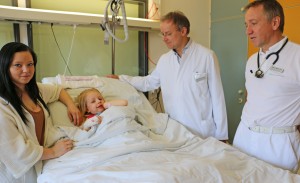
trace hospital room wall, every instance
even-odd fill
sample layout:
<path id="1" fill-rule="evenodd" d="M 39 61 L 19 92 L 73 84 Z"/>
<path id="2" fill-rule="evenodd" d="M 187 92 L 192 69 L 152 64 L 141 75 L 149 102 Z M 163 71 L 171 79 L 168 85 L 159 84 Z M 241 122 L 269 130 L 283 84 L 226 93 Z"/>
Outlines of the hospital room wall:
<path id="1" fill-rule="evenodd" d="M 104 33 L 99 26 L 95 26 L 89 27 L 57 24 L 39 23 L 32 23 L 33 41 L 33 47 L 38 56 L 37 75 L 37 80 L 40 81 L 44 77 L 54 76 L 58 74 L 73 75 L 106 75 L 112 73 L 112 40 L 109 41 L 109 45 L 104 45 Z M 115 42 L 115 73 L 122 73 L 132 75 L 138 75 L 140 71 L 139 66 L 139 54 L 138 52 L 140 35 L 137 30 L 129 30 L 129 40 L 125 43 Z M 30 5 L 32 8 L 79 12 L 90 13 L 103 14 L 107 1 L 102 0 L 88 0 L 90 3 L 82 3 L 81 1 L 65 0 L 30 0 Z M 0 40 L 1 46 L 10 41 L 14 41 L 13 28 L 13 22 L 1 22 L 0 32 L 1 30 Z M 138 10 L 139 5 L 136 3 L 128 3 L 126 6 L 126 13 L 128 17 L 138 17 L 140 12 Z M 121 39 L 125 39 L 123 30 L 116 29 L 116 36 Z M 12 5 L 12 0 L 0 0 L 0 5 Z M 67 68 L 66 65 L 67 61 L 69 63 Z"/>
<path id="2" fill-rule="evenodd" d="M 49 24 L 33 24 L 34 42 L 34 48 L 38 54 L 39 58 L 38 71 L 37 75 L 39 79 L 46 76 L 52 76 L 58 73 L 63 74 L 65 70 L 65 61 L 69 55 L 72 38 L 74 32 L 72 26 L 68 26 L 54 25 L 53 28 L 64 59 L 62 57 L 53 37 Z M 101 75 L 109 74 L 111 66 L 111 46 L 105 46 L 103 43 L 103 32 L 90 28 L 77 27 L 70 60 L 70 67 L 74 74 L 78 74 L 97 73 Z M 188 7 L 185 1 L 177 0 L 160 0 L 161 6 L 160 15 L 164 14 L 170 11 L 179 10 L 185 13 L 189 18 L 191 22 L 191 27 L 190 36 L 196 41 L 204 45 L 209 47 L 210 37 L 209 25 L 210 23 L 210 1 L 204 0 L 189 0 Z M 104 6 L 93 5 L 91 6 L 81 4 L 72 0 L 56 1 L 42 0 L 44 1 L 35 0 L 31 0 L 31 6 L 34 8 L 74 11 L 82 11 L 92 13 L 100 13 Z M 158 32 L 150 32 L 149 43 L 149 56 L 152 61 L 157 62 L 160 55 L 168 51 L 168 49 L 163 42 Z M 122 70 L 116 70 L 117 74 L 122 74 L 120 73 L 135 75 L 139 72 L 136 64 L 137 56 L 132 59 L 128 59 L 121 53 L 116 65 L 117 69 L 122 68 Z M 138 45 L 134 44 L 129 45 L 117 43 L 116 51 L 118 55 L 124 49 L 128 55 L 135 55 Z M 130 32 L 130 38 L 131 42 L 137 42 L 138 38 L 136 32 Z M 122 65 L 122 58 L 126 59 L 126 66 Z M 0 0 L 1 4 L 7 5 L 3 1 L 12 2 L 9 0 Z M 97 60 L 108 60 L 104 62 L 94 62 Z M 154 67 L 154 64 L 149 63 L 150 69 Z M 126 3 L 126 11 L 129 12 L 129 7 Z M 97 0 L 89 0 L 89 2 L 93 2 Z M 7 42 L 12 40 L 8 38 Z M 65 4 L 60 4 L 65 1 Z M 129 14 L 128 16 L 133 16 Z"/>
<path id="3" fill-rule="evenodd" d="M 221 72 L 225 95 L 229 124 L 229 134 L 232 141 L 238 123 L 239 123 L 242 107 L 244 103 L 244 70 L 246 61 L 249 55 L 255 51 L 254 47 L 252 51 L 252 44 L 248 42 L 245 33 L 243 15 L 240 9 L 249 1 L 245 0 L 231 0 L 227 1 L 221 0 L 189 0 L 188 2 L 180 0 L 160 0 L 161 6 L 160 14 L 163 15 L 170 11 L 179 10 L 185 13 L 191 21 L 191 30 L 190 35 L 192 39 L 214 50 L 218 56 L 221 68 Z M 96 66 L 89 60 L 107 59 L 110 60 L 111 49 L 104 46 L 103 42 L 103 35 L 96 31 L 88 30 L 92 28 L 81 28 L 77 30 L 76 35 L 84 34 L 79 38 L 85 41 L 83 44 L 77 44 L 78 48 L 73 48 L 73 52 L 78 53 L 79 57 L 76 68 L 79 70 L 87 70 L 94 69 L 94 73 L 98 73 L 100 76 L 110 72 L 110 61 Z M 36 30 L 37 40 L 35 43 L 35 48 L 42 44 L 46 46 L 42 53 L 49 63 L 51 67 L 55 66 L 62 70 L 65 68 L 60 57 L 52 36 L 52 41 L 39 42 L 43 39 L 45 30 L 48 36 L 52 34 L 49 25 L 37 25 Z M 285 4 L 284 9 L 286 16 L 285 34 L 293 41 L 300 43 L 300 38 L 298 33 L 300 30 L 300 26 L 292 26 L 300 19 L 299 9 L 300 0 L 287 1 L 279 0 L 280 2 Z M 158 32 L 149 32 L 149 57 L 156 63 L 161 55 L 169 50 L 161 39 Z M 57 35 L 64 44 L 62 48 L 66 57 L 70 47 L 70 41 L 72 37 L 73 29 L 72 27 L 55 26 Z M 7 42 L 14 40 L 12 27 L 9 22 L 0 22 L 0 45 L 1 47 Z M 128 51 L 132 55 L 137 49 L 137 45 L 123 46 L 120 42 L 118 51 L 123 50 Z M 129 66 L 125 74 L 135 74 L 138 69 L 135 64 Z M 58 71 L 52 71 L 46 67 L 46 69 L 37 68 L 43 72 L 48 72 L 53 76 Z M 0 0 L 0 5 L 10 5 L 12 0 Z M 54 58 L 50 57 L 55 47 L 56 57 Z M 98 58 L 99 50 L 104 51 L 105 55 L 101 54 Z M 53 62 L 52 59 L 60 59 L 60 63 Z M 130 39 L 137 39 L 134 32 Z M 154 67 L 154 64 L 149 63 L 150 69 Z M 91 34 L 87 37 L 85 35 L 86 31 Z M 117 68 L 122 67 L 122 62 L 120 62 Z M 39 63 L 45 59 L 39 59 Z M 37 0 L 35 2 L 46 2 Z M 40 79 L 43 75 L 39 73 Z M 64 7 L 60 5 L 58 8 Z M 94 41 L 98 43 L 90 43 Z M 93 52 L 97 52 L 95 56 Z M 243 101 L 239 103 L 241 98 Z M 122 74 L 122 71 L 117 72 Z M 99 11 L 94 9 L 92 11 Z"/>
<path id="4" fill-rule="evenodd" d="M 139 71 L 138 64 L 138 31 L 129 31 L 129 40 L 124 43 L 115 42 L 115 70 L 112 72 L 112 59 L 113 55 L 112 50 L 112 39 L 110 39 L 108 45 L 104 44 L 104 33 L 99 26 L 89 27 L 53 24 L 52 29 L 50 24 L 33 24 L 33 36 L 34 42 L 33 46 L 39 57 L 39 63 L 37 67 L 37 75 L 38 81 L 44 77 L 54 76 L 58 74 L 69 75 L 97 75 L 104 76 L 113 72 L 118 74 L 123 73 L 133 75 L 138 75 Z M 31 0 L 31 7 L 33 8 L 80 12 L 88 13 L 103 14 L 108 1 L 90 0 L 86 4 L 80 1 L 66 0 L 42 0 Z M 138 17 L 138 6 L 135 4 L 128 4 L 126 6 L 126 13 L 128 17 Z M 124 32 L 120 29 L 116 29 L 116 36 L 121 39 L 124 39 Z"/>

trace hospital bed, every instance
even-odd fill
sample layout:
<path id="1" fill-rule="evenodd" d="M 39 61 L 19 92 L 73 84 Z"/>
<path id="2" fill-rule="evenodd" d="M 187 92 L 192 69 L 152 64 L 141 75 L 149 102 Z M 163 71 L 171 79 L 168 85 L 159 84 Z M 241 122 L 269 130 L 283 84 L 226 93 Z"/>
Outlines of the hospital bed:
<path id="1" fill-rule="evenodd" d="M 138 92 L 131 86 L 118 80 L 98 76 L 80 77 L 73 76 L 72 77 L 59 76 L 44 78 L 43 83 L 62 84 L 74 100 L 81 91 L 89 87 L 95 87 L 101 91 L 106 100 L 118 98 L 127 99 L 130 104 L 126 107 L 120 107 L 110 108 L 103 112 L 103 123 L 93 127 L 88 135 L 76 141 L 73 150 L 58 158 L 45 161 L 42 173 L 38 178 L 38 183 L 99 182 L 119 183 L 138 182 L 154 182 L 165 183 L 182 182 L 186 183 L 215 182 L 233 183 L 238 182 L 256 183 L 261 182 L 300 182 L 300 176 L 273 166 L 243 153 L 229 145 L 212 138 L 202 139 L 194 135 L 183 126 L 163 113 L 156 113 L 143 93 Z M 58 101 L 49 105 L 50 110 L 53 120 L 54 126 L 73 138 L 77 127 L 73 127 L 67 116 L 65 106 Z"/>

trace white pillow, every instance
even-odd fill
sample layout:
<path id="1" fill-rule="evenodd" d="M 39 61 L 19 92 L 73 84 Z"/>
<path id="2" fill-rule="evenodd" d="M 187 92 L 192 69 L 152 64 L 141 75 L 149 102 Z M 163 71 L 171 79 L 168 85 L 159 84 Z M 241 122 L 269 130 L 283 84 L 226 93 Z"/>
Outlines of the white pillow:
<path id="1" fill-rule="evenodd" d="M 67 109 L 65 105 L 59 101 L 58 101 L 48 104 L 48 105 L 50 112 L 50 113 L 53 123 L 54 126 L 74 126 L 72 122 L 70 120 L 67 113 Z"/>

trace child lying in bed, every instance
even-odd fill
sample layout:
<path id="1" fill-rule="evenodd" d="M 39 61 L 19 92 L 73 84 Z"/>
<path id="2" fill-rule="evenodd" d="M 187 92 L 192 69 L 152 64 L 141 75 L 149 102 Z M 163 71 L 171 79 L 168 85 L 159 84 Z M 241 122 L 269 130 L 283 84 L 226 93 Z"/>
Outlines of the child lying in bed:
<path id="1" fill-rule="evenodd" d="M 82 129 L 87 131 L 93 126 L 97 124 L 100 124 L 102 120 L 100 116 L 99 115 L 108 108 L 112 106 L 125 106 L 129 105 L 127 100 L 114 100 L 106 102 L 103 97 L 99 90 L 98 90 L 94 88 L 90 88 L 85 90 L 80 93 L 77 99 L 78 101 L 79 106 L 78 106 L 84 118 L 84 122 L 81 126 Z"/>

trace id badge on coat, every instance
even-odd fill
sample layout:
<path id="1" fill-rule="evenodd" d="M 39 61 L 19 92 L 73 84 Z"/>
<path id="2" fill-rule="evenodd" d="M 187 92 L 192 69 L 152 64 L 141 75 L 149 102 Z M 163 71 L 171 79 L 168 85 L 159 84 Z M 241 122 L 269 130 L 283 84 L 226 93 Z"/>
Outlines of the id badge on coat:
<path id="1" fill-rule="evenodd" d="M 206 79 L 207 75 L 208 74 L 204 73 L 194 72 L 194 78 L 196 82 L 199 82 Z"/>

